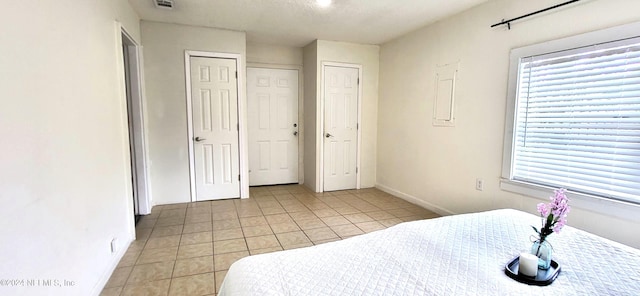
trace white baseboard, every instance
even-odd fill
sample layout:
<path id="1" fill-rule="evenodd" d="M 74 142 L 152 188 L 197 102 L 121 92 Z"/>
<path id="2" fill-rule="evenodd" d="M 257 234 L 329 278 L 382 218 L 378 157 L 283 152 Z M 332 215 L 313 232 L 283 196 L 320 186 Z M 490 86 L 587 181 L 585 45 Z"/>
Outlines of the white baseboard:
<path id="1" fill-rule="evenodd" d="M 426 209 L 436 213 L 442 216 L 454 215 L 457 214 L 453 212 L 413 196 L 379 183 L 376 183 L 375 187 L 380 190 L 403 199 L 409 202 L 420 206 Z"/>
<path id="2" fill-rule="evenodd" d="M 111 263 L 102 275 L 99 280 L 94 287 L 93 291 L 92 291 L 91 295 L 99 296 L 106 285 L 108 281 L 131 244 L 135 239 L 135 237 L 130 237 L 123 246 L 121 246 Z"/>

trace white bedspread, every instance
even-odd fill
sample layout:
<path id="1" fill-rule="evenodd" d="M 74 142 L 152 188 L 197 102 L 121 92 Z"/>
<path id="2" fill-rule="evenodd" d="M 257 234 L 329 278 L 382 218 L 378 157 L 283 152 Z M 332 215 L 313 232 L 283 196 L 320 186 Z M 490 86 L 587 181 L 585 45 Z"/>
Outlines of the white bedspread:
<path id="1" fill-rule="evenodd" d="M 554 260 L 560 264 L 562 271 L 554 283 L 545 287 L 531 286 L 517 282 L 505 275 L 503 266 L 521 252 L 530 248 L 531 225 L 539 226 L 539 217 L 515 210 L 499 210 L 474 214 L 459 215 L 405 223 L 383 230 L 344 240 L 312 247 L 246 257 L 233 264 L 227 274 L 218 295 L 523 295 L 640 295 L 640 251 L 571 227 L 565 227 L 560 234 L 552 234 L 549 239 L 554 249 Z"/>

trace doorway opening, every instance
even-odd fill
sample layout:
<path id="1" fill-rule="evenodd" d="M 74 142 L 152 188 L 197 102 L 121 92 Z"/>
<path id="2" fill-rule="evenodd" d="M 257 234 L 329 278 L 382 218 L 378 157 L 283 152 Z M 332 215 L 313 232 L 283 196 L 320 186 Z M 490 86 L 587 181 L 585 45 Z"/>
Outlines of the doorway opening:
<path id="1" fill-rule="evenodd" d="M 135 223 L 137 223 L 141 215 L 145 215 L 150 213 L 150 204 L 149 200 L 146 158 L 143 109 L 144 110 L 142 98 L 141 59 L 140 47 L 123 28 L 121 32 L 125 85 L 130 159 L 132 191 L 132 200 Z"/>

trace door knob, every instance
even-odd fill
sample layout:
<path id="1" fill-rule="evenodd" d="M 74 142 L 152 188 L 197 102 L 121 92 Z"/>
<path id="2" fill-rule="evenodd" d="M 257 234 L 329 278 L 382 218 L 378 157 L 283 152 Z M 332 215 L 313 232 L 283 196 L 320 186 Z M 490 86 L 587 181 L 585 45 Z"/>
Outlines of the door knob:
<path id="1" fill-rule="evenodd" d="M 324 137 L 329 138 L 334 136 L 329 133 L 326 133 L 326 136 Z"/>
<path id="2" fill-rule="evenodd" d="M 298 134 L 298 131 L 294 131 L 293 134 L 295 136 L 299 135 Z"/>
<path id="3" fill-rule="evenodd" d="M 196 137 L 193 139 L 197 142 L 200 142 L 206 140 L 205 138 Z"/>

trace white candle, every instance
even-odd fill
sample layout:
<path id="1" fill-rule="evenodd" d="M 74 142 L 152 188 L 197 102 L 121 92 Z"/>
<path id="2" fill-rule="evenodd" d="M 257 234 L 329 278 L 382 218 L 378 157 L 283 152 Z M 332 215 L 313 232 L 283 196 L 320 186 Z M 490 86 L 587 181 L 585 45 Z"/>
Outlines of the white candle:
<path id="1" fill-rule="evenodd" d="M 538 268 L 538 257 L 532 254 L 528 253 L 521 253 L 519 259 L 519 273 L 524 275 L 533 277 L 537 276 Z"/>

